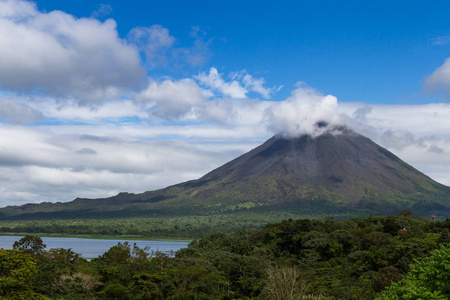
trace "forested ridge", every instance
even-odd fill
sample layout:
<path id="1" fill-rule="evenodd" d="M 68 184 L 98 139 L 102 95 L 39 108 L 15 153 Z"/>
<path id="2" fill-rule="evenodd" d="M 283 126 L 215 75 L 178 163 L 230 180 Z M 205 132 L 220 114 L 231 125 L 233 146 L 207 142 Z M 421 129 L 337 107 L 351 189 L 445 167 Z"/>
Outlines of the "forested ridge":
<path id="1" fill-rule="evenodd" d="M 317 220 L 305 219 L 289 220 L 267 225 L 261 230 L 240 230 L 230 234 L 216 233 L 194 240 L 188 247 L 170 255 L 136 247 L 128 243 L 119 243 L 97 258 L 86 260 L 69 249 L 46 249 L 39 237 L 27 236 L 14 244 L 14 250 L 0 250 L 0 296 L 7 299 L 274 299 L 450 299 L 448 283 L 450 276 L 450 219 L 438 221 L 413 216 L 410 211 L 403 211 L 396 216 L 372 216 L 340 221 L 329 218 Z"/>

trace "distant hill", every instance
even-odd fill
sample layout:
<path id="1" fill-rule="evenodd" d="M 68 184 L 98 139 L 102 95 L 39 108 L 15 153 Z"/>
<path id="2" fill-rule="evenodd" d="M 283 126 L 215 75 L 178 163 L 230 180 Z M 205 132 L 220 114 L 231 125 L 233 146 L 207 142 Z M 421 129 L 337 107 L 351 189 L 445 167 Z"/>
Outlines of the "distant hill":
<path id="1" fill-rule="evenodd" d="M 450 188 L 438 183 L 412 167 L 390 152 L 367 138 L 344 128 L 338 128 L 333 131 L 314 138 L 306 135 L 289 139 L 278 136 L 273 137 L 260 146 L 216 169 L 199 179 L 175 185 L 162 189 L 139 194 L 121 193 L 114 197 L 99 199 L 79 199 L 66 203 L 47 203 L 12 206 L 0 209 L 0 219 L 104 218 L 146 216 L 206 215 L 250 211 L 254 213 L 269 214 L 280 212 L 313 217 L 328 215 L 339 217 L 364 215 L 393 214 L 408 208 L 418 215 L 428 216 L 432 214 L 443 217 L 450 213 Z"/>

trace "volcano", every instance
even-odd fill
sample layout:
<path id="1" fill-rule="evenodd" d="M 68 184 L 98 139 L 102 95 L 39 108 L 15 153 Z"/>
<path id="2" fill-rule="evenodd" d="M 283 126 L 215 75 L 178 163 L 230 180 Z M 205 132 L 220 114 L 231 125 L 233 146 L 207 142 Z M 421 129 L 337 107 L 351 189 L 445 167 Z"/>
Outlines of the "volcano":
<path id="1" fill-rule="evenodd" d="M 18 207 L 7 207 L 0 210 L 0 218 L 21 218 L 61 216 L 146 216 L 169 215 L 202 215 L 251 211 L 264 213 L 287 212 L 304 216 L 330 215 L 334 216 L 345 215 L 394 214 L 408 208 L 418 215 L 428 215 L 433 214 L 445 217 L 450 210 L 450 188 L 435 181 L 412 167 L 390 152 L 369 139 L 346 128 L 336 128 L 316 137 L 305 135 L 295 138 L 273 137 L 260 146 L 212 171 L 199 179 L 171 186 L 164 189 L 137 194 L 121 193 L 114 197 L 99 199 L 79 199 L 66 203 L 55 203 L 29 204 Z"/>

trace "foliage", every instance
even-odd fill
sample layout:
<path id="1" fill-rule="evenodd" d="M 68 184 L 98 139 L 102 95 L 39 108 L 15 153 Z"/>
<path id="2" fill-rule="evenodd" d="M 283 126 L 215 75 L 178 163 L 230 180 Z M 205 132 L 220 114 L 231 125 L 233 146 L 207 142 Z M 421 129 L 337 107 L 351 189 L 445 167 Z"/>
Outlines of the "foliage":
<path id="1" fill-rule="evenodd" d="M 228 214 L 204 216 L 161 217 L 145 218 L 137 218 L 89 219 L 50 220 L 10 221 L 0 221 L 0 233 L 7 234 L 19 234 L 24 232 L 32 234 L 42 234 L 58 236 L 65 236 L 69 235 L 78 236 L 120 237 L 143 238 L 171 238 L 188 239 L 197 238 L 217 232 L 223 232 L 230 233 L 242 229 L 261 229 L 268 223 L 276 222 L 286 218 L 291 218 L 296 216 L 286 213 L 261 215 L 257 214 L 248 213 L 229 215 Z"/>
<path id="2" fill-rule="evenodd" d="M 36 262 L 31 255 L 20 250 L 6 250 L 0 249 L 0 297 L 7 299 L 45 299 L 45 297 L 33 291 L 32 287 L 28 283 L 37 272 L 36 266 Z"/>
<path id="3" fill-rule="evenodd" d="M 140 248 L 128 242 L 119 243 L 97 258 L 87 261 L 69 249 L 54 249 L 30 252 L 28 247 L 18 250 L 0 250 L 0 289 L 4 296 L 13 295 L 20 300 L 20 293 L 38 297 L 43 295 L 53 299 L 349 299 L 361 300 L 377 298 L 384 299 L 445 299 L 450 298 L 447 284 L 450 278 L 450 246 L 446 246 L 450 224 L 449 220 L 431 222 L 427 219 L 415 217 L 406 211 L 396 216 L 372 216 L 340 221 L 328 218 L 318 220 L 306 219 L 289 219 L 276 223 L 268 224 L 261 229 L 240 229 L 230 233 L 215 232 L 192 241 L 187 248 L 182 249 L 171 255 Z M 183 221 L 173 219 L 172 228 L 177 224 L 181 229 Z M 417 297 L 407 298 L 413 291 Z M 403 227 L 408 231 L 399 231 Z"/>
<path id="4" fill-rule="evenodd" d="M 26 236 L 22 238 L 18 241 L 14 242 L 13 247 L 13 249 L 23 250 L 23 251 L 34 254 L 41 254 L 42 252 L 46 247 L 41 238 L 37 236 L 26 235 Z"/>
<path id="5" fill-rule="evenodd" d="M 449 284 L 450 280 L 450 245 L 447 246 L 441 245 L 439 249 L 432 251 L 429 256 L 424 259 L 415 261 L 405 279 L 400 282 L 394 284 L 384 291 L 379 299 L 450 299 L 450 288 Z"/>

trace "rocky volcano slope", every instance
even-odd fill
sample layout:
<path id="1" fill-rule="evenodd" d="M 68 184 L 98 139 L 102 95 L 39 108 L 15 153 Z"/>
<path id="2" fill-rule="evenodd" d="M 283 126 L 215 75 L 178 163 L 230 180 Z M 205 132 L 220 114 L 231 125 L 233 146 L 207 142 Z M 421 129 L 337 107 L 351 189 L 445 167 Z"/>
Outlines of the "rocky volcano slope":
<path id="1" fill-rule="evenodd" d="M 291 139 L 275 136 L 260 146 L 216 169 L 199 179 L 183 183 L 159 190 L 137 194 L 122 193 L 114 197 L 101 199 L 77 199 L 68 203 L 29 205 L 0 209 L 0 213 L 3 218 L 42 218 L 65 217 L 111 217 L 210 214 L 250 211 L 265 213 L 286 212 L 307 216 L 313 216 L 326 214 L 333 215 L 387 214 L 396 213 L 403 209 L 410 209 L 420 215 L 436 214 L 444 215 L 450 212 L 450 188 L 438 183 L 401 160 L 393 154 L 365 137 L 344 128 L 314 138 L 306 135 Z"/>

